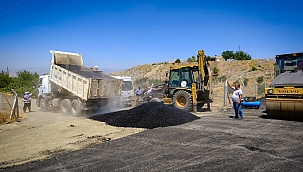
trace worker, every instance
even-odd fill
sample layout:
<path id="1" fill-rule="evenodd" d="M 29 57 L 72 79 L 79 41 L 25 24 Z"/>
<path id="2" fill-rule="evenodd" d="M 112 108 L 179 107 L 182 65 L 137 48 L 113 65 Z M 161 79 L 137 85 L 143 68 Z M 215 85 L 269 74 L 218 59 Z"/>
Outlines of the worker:
<path id="1" fill-rule="evenodd" d="M 23 100 L 24 104 L 23 109 L 24 114 L 27 108 L 28 108 L 29 112 L 31 112 L 31 96 L 33 95 L 28 92 L 25 92 Z"/>
<path id="2" fill-rule="evenodd" d="M 141 90 L 139 86 L 138 89 L 136 91 L 136 96 L 141 96 L 142 91 Z"/>
<path id="3" fill-rule="evenodd" d="M 234 90 L 232 97 L 233 105 L 235 112 L 235 117 L 233 118 L 238 119 L 243 119 L 243 113 L 241 105 L 242 94 L 242 90 L 240 88 L 240 84 L 238 83 L 235 84 L 235 87 L 233 87 L 228 81 L 227 83 L 230 88 Z"/>

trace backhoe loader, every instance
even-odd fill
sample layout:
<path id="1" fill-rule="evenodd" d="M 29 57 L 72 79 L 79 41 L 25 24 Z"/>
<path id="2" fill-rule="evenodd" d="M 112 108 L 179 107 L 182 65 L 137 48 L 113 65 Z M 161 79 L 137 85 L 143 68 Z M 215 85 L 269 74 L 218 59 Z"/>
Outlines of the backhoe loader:
<path id="1" fill-rule="evenodd" d="M 162 85 L 155 88 L 151 89 L 148 93 L 144 94 L 137 99 L 137 105 L 143 103 L 156 101 L 159 102 L 163 102 L 164 104 L 171 105 L 177 108 L 189 111 L 197 112 L 198 108 L 200 110 L 207 103 L 207 109 L 210 110 L 210 104 L 212 101 L 211 95 L 212 93 L 212 77 L 211 73 L 210 66 L 206 58 L 203 50 L 199 50 L 197 55 L 198 61 L 198 65 L 194 64 L 183 65 L 179 66 L 171 66 L 167 75 L 167 81 Z"/>

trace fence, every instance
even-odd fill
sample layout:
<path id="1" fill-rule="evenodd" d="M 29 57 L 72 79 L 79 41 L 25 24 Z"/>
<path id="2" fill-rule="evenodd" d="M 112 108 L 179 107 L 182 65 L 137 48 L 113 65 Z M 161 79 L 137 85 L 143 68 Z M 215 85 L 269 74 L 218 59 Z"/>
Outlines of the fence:
<path id="1" fill-rule="evenodd" d="M 8 122 L 14 120 L 18 120 L 19 116 L 18 98 L 17 93 L 13 90 L 14 95 L 9 95 L 4 93 L 0 93 L 0 124 L 3 123 Z"/>
<path id="2" fill-rule="evenodd" d="M 213 92 L 212 96 L 213 100 L 212 106 L 222 107 L 231 106 L 232 102 L 231 103 L 231 98 L 233 91 L 228 87 L 226 79 L 224 80 L 218 80 L 214 82 L 213 83 Z M 252 79 L 245 85 L 242 81 L 237 78 L 227 78 L 227 79 L 233 86 L 235 81 L 240 81 L 238 82 L 241 86 L 242 92 L 243 97 L 255 97 L 259 99 L 265 96 L 264 91 L 265 88 L 269 85 L 267 80 L 263 79 L 261 82 L 259 79 L 258 83 L 256 80 Z"/>

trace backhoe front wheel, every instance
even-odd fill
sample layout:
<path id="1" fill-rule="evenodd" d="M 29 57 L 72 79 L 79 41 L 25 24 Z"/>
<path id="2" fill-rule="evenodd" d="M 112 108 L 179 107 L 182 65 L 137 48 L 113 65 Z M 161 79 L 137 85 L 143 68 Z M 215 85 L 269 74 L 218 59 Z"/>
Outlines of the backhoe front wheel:
<path id="1" fill-rule="evenodd" d="M 174 107 L 187 111 L 192 111 L 192 97 L 190 93 L 186 91 L 182 90 L 180 90 L 176 92 L 173 97 L 173 103 Z"/>

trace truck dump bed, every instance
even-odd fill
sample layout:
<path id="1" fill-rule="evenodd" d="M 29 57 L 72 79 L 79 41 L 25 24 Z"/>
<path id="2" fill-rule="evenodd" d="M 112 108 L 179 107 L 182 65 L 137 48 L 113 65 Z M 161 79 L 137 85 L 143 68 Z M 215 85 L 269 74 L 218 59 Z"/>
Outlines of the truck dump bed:
<path id="1" fill-rule="evenodd" d="M 51 66 L 50 71 L 50 81 L 84 100 L 93 99 L 106 98 L 110 98 L 119 97 L 121 94 L 123 80 L 116 79 L 112 77 L 108 76 L 104 74 L 100 71 L 96 71 L 83 66 L 83 62 L 82 55 L 80 54 L 64 52 L 56 51 L 51 50 L 52 56 Z"/>

